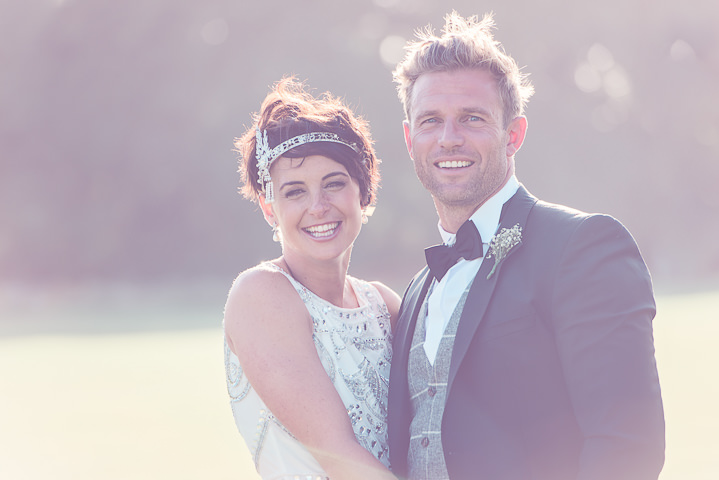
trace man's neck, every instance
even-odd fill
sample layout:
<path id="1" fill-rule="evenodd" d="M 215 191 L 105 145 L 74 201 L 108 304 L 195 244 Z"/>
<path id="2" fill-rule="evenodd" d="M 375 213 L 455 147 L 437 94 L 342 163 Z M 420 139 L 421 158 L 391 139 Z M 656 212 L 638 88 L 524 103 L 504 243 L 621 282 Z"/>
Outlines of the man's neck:
<path id="1" fill-rule="evenodd" d="M 456 233 L 465 222 L 478 214 L 482 220 L 480 224 L 493 223 L 499 219 L 499 214 L 504 203 L 515 194 L 519 184 L 515 176 L 511 175 L 500 188 L 482 201 L 479 205 L 466 207 L 448 206 L 435 201 L 435 205 L 439 218 L 439 226 L 447 232 L 452 234 Z M 486 205 L 485 210 L 489 211 L 476 213 Z M 495 204 L 497 205 L 491 206 L 487 204 Z M 483 233 L 485 236 L 488 232 Z"/>
<path id="2" fill-rule="evenodd" d="M 464 208 L 452 207 L 448 207 L 444 205 L 440 205 L 435 201 L 435 206 L 437 211 L 441 228 L 450 233 L 455 234 L 464 223 L 480 208 L 481 204 L 474 207 Z"/>

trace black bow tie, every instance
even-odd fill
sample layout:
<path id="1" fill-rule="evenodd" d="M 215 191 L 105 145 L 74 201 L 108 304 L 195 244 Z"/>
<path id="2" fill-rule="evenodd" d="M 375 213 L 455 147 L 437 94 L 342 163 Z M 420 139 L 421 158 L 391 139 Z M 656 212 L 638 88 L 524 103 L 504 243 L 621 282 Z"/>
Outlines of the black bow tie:
<path id="1" fill-rule="evenodd" d="M 469 219 L 459 229 L 456 236 L 456 242 L 450 246 L 442 244 L 429 247 L 425 249 L 425 255 L 429 269 L 434 276 L 439 281 L 454 264 L 461 258 L 468 260 L 472 260 L 483 256 L 483 249 L 481 237 L 474 223 Z"/>

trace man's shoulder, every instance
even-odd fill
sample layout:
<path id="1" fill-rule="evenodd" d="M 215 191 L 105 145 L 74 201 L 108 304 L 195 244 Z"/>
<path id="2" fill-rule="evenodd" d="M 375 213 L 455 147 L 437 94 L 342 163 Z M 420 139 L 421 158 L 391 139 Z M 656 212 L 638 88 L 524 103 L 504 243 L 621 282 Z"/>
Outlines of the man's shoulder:
<path id="1" fill-rule="evenodd" d="M 535 204 L 530 215 L 530 219 L 542 226 L 557 228 L 563 226 L 573 228 L 588 221 L 591 223 L 595 221 L 620 224 L 620 222 L 609 214 L 594 212 L 589 212 L 561 204 L 548 202 L 540 199 Z"/>
<path id="2" fill-rule="evenodd" d="M 591 213 L 564 205 L 538 200 L 531 212 L 526 225 L 528 232 L 532 232 L 534 237 L 543 238 L 549 238 L 557 241 L 562 238 L 567 239 L 588 236 L 593 237 L 600 235 L 615 238 L 626 237 L 630 239 L 631 235 L 623 224 L 613 216 L 603 213 Z"/>
<path id="3" fill-rule="evenodd" d="M 585 211 L 562 204 L 554 203 L 539 199 L 535 205 L 533 213 L 540 213 L 544 215 L 557 217 L 557 218 L 570 220 L 575 219 L 580 220 L 594 214 L 589 213 Z"/>
<path id="4" fill-rule="evenodd" d="M 523 184 L 520 184 L 520 188 L 511 201 L 515 205 L 526 205 L 530 210 L 529 217 L 539 218 L 544 222 L 550 221 L 555 222 L 581 223 L 585 219 L 594 215 L 603 215 L 595 213 L 589 213 L 585 211 L 562 204 L 550 202 L 534 196 Z"/>

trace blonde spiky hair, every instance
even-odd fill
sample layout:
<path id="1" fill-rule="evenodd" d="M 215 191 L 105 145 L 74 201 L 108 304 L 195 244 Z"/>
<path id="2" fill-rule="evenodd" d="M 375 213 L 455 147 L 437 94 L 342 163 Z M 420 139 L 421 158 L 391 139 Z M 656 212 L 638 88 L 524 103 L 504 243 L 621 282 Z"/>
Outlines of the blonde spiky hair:
<path id="1" fill-rule="evenodd" d="M 423 73 L 471 69 L 484 69 L 496 78 L 500 97 L 503 103 L 504 123 L 506 127 L 511 120 L 523 114 L 525 107 L 534 90 L 526 75 L 521 72 L 514 59 L 505 53 L 500 43 L 494 40 L 492 32 L 495 26 L 492 13 L 485 14 L 481 20 L 476 15 L 464 18 L 455 11 L 445 15 L 445 23 L 441 36 L 436 36 L 430 24 L 416 31 L 416 40 L 407 43 L 405 57 L 397 66 L 393 74 L 398 90 L 398 94 L 404 108 L 407 121 L 411 121 L 411 104 L 413 88 L 416 81 Z"/>

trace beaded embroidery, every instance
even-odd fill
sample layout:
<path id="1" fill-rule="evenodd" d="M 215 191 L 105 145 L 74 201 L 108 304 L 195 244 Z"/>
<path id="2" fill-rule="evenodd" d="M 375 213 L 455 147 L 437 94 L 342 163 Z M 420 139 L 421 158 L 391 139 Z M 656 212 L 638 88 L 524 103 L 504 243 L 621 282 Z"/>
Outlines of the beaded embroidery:
<path id="1" fill-rule="evenodd" d="M 286 272 L 274 264 L 266 263 L 262 267 L 282 273 L 293 285 L 303 301 L 313 322 L 313 338 L 321 363 L 344 403 L 356 437 L 361 444 L 385 465 L 389 467 L 386 422 L 389 372 L 392 355 L 389 325 L 389 313 L 378 291 L 369 284 L 348 276 L 361 307 L 352 309 L 339 308 L 322 299 L 296 281 Z M 242 405 L 249 396 L 264 406 L 244 376 L 238 361 L 225 342 L 225 358 L 228 390 L 238 426 L 246 420 L 237 416 L 250 414 Z M 261 474 L 260 461 L 268 435 L 284 434 L 293 439 L 297 448 L 304 449 L 265 406 L 257 415 L 256 430 L 250 439 L 247 432 L 240 429 L 250 449 L 257 469 Z M 269 429 L 271 424 L 277 425 L 280 429 Z"/>

